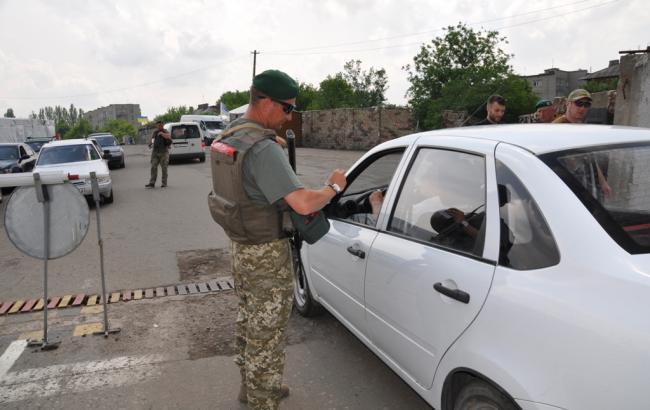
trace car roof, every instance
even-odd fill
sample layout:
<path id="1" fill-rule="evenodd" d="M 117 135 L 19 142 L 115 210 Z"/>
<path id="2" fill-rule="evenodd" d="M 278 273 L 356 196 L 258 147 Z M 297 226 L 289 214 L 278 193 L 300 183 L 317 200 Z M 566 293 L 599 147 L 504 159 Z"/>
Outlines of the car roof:
<path id="1" fill-rule="evenodd" d="M 66 140 L 58 140 L 52 141 L 44 145 L 44 147 L 46 146 L 50 147 L 57 146 L 67 146 L 85 144 L 91 144 L 92 146 L 92 142 L 88 140 L 84 139 L 68 139 Z"/>
<path id="2" fill-rule="evenodd" d="M 413 134 L 390 141 L 381 145 L 382 148 L 410 144 L 413 140 L 426 137 L 444 136 L 474 138 L 506 143 L 521 147 L 537 155 L 552 152 L 601 145 L 642 142 L 650 142 L 650 129 L 646 128 L 601 125 L 579 124 L 513 124 L 511 125 L 493 125 L 450 128 Z"/>
<path id="3" fill-rule="evenodd" d="M 181 122 L 177 122 L 165 123 L 164 126 L 170 126 L 187 125 L 197 126 L 199 125 L 195 122 L 191 121 L 185 121 Z"/>
<path id="4" fill-rule="evenodd" d="M 24 144 L 23 142 L 8 142 L 4 143 L 0 143 L 0 146 L 16 146 Z"/>

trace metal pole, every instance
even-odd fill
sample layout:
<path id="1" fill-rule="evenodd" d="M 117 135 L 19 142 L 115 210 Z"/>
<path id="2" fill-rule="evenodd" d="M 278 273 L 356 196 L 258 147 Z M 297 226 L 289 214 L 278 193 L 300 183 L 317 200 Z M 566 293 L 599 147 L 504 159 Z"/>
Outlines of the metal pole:
<path id="1" fill-rule="evenodd" d="M 98 241 L 100 256 L 100 266 L 101 284 L 102 292 L 101 299 L 103 307 L 104 327 L 103 331 L 94 332 L 95 335 L 104 335 L 106 338 L 111 333 L 121 332 L 119 328 L 115 329 L 109 329 L 107 306 L 107 300 L 108 296 L 106 290 L 103 251 L 103 242 L 101 234 L 100 207 L 100 197 L 99 188 L 96 173 L 91 171 L 90 175 L 91 179 L 91 183 L 96 212 L 97 226 Z"/>
<path id="2" fill-rule="evenodd" d="M 34 173 L 33 176 L 37 199 L 43 204 L 44 236 L 44 247 L 43 251 L 44 271 L 44 315 L 43 338 L 41 342 L 33 341 L 27 344 L 31 346 L 40 345 L 42 350 L 52 350 L 58 348 L 59 342 L 49 343 L 48 338 L 48 265 L 50 245 L 50 203 L 49 194 L 47 189 L 47 185 L 42 184 L 39 173 Z"/>
<path id="3" fill-rule="evenodd" d="M 289 161 L 292 168 L 295 173 L 296 171 L 296 164 L 295 141 L 295 134 L 292 129 L 288 129 L 285 133 L 286 138 L 287 142 Z"/>
<path id="4" fill-rule="evenodd" d="M 256 73 L 256 56 L 260 53 L 256 50 L 255 50 L 251 53 L 254 55 L 253 68 L 253 78 L 255 77 Z"/>

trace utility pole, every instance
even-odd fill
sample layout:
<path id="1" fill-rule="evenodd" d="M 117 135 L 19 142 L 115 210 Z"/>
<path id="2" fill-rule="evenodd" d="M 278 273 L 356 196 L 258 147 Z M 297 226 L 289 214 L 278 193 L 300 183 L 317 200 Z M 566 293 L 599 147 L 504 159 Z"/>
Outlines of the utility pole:
<path id="1" fill-rule="evenodd" d="M 256 50 L 250 53 L 254 55 L 253 64 L 253 78 L 255 77 L 256 73 L 256 55 L 261 53 Z"/>

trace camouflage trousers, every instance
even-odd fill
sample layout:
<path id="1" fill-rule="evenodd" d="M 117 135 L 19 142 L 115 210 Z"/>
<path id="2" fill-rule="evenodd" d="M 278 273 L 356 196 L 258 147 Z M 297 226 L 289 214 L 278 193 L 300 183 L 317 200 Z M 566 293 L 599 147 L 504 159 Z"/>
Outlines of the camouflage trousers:
<path id="1" fill-rule="evenodd" d="M 239 298 L 238 314 L 236 323 L 235 346 L 238 351 L 234 361 L 240 368 L 243 383 L 247 386 L 248 404 L 251 409 L 278 409 L 279 397 L 285 358 L 284 347 L 286 330 L 292 307 L 293 287 L 293 277 L 291 251 L 288 239 L 281 239 L 276 241 L 257 245 L 247 245 L 231 242 L 232 268 L 236 292 Z"/>
<path id="2" fill-rule="evenodd" d="M 162 184 L 165 185 L 167 184 L 168 171 L 169 157 L 169 151 L 161 152 L 157 152 L 153 151 L 151 155 L 151 169 L 150 184 L 155 184 L 157 177 L 157 170 L 159 164 L 162 171 Z"/>

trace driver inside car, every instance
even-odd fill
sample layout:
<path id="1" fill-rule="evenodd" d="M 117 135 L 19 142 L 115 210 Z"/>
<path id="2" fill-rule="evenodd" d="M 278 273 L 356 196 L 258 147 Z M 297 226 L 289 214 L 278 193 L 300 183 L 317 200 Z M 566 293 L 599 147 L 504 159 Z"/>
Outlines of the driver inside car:
<path id="1" fill-rule="evenodd" d="M 360 223 L 371 226 L 375 226 L 376 225 L 379 213 L 384 200 L 384 195 L 381 190 L 376 190 L 371 193 L 368 197 L 371 209 L 371 213 L 356 213 L 350 216 L 350 218 L 352 221 Z"/>

